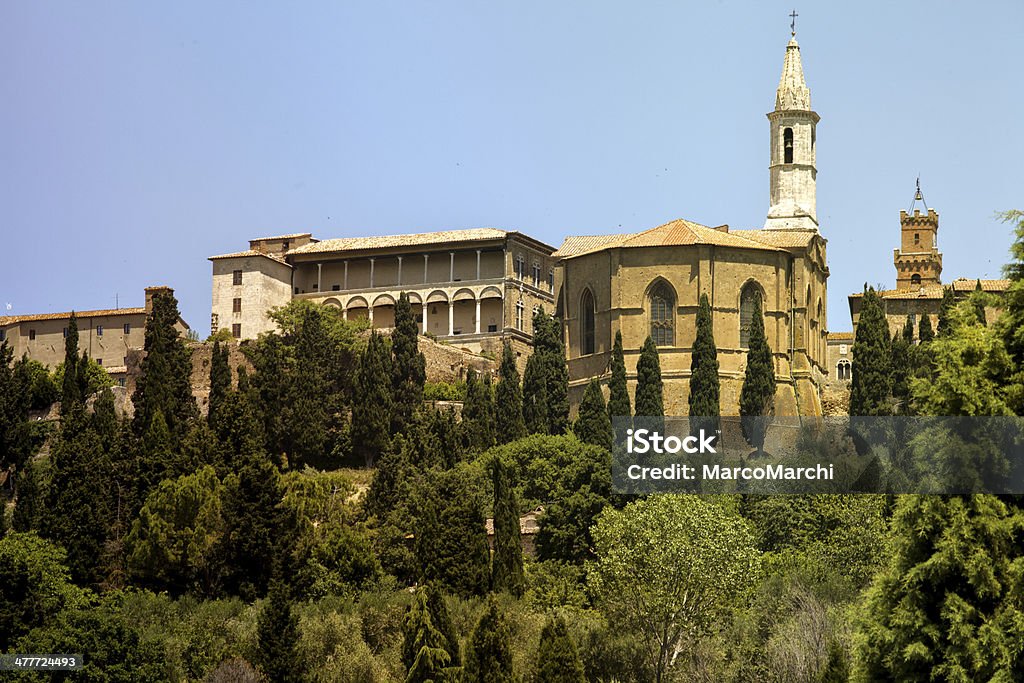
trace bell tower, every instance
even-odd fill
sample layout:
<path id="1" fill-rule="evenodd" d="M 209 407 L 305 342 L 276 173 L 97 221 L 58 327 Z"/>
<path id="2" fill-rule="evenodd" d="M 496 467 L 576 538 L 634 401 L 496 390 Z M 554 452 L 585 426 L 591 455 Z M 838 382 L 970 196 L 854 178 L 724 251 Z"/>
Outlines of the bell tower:
<path id="1" fill-rule="evenodd" d="M 804 79 L 799 46 L 796 40 L 794 23 L 791 38 L 787 46 L 781 78 L 777 91 L 775 109 L 767 115 L 770 123 L 770 207 L 764 229 L 819 230 L 816 215 L 816 127 L 819 117 L 811 108 L 810 93 Z"/>
<path id="2" fill-rule="evenodd" d="M 901 238 L 901 247 L 894 250 L 894 263 L 897 273 L 896 290 L 916 290 L 925 285 L 934 285 L 941 284 L 942 256 L 937 247 L 938 213 L 925 204 L 918 179 L 915 197 L 908 211 L 900 210 Z M 920 201 L 925 210 L 924 215 L 915 205 Z"/>

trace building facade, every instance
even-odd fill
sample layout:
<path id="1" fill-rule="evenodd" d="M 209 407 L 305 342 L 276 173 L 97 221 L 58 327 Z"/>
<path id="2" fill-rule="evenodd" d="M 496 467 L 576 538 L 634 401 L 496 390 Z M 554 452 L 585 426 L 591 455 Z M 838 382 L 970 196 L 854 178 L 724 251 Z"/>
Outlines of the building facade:
<path id="1" fill-rule="evenodd" d="M 143 349 L 146 319 L 151 309 L 153 294 L 168 287 L 150 287 L 145 289 L 145 306 L 140 308 L 127 308 L 81 311 L 75 311 L 79 336 L 79 349 L 105 368 L 114 379 L 123 386 L 129 351 Z M 25 355 L 53 369 L 65 359 L 65 343 L 71 312 L 62 312 L 0 317 L 0 342 L 6 341 L 13 349 L 15 359 Z M 179 332 L 188 333 L 188 324 L 179 319 Z"/>
<path id="2" fill-rule="evenodd" d="M 571 393 L 575 405 L 590 377 L 608 378 L 611 349 L 616 333 L 622 333 L 630 392 L 635 393 L 637 360 L 648 335 L 659 347 L 666 414 L 687 415 L 689 382 L 696 314 L 701 295 L 707 295 L 712 308 L 713 330 L 718 351 L 722 414 L 738 414 L 739 396 L 745 371 L 751 321 L 758 300 L 762 307 L 767 337 L 773 353 L 777 380 L 776 415 L 821 415 L 820 386 L 827 367 L 827 281 L 826 240 L 819 234 L 816 213 L 816 127 L 819 117 L 812 109 L 795 36 L 787 46 L 774 111 L 768 114 L 771 156 L 769 170 L 770 207 L 763 230 L 731 230 L 727 225 L 711 228 L 682 218 L 636 234 L 568 237 L 559 250 L 559 307 L 564 323 Z"/>
<path id="3" fill-rule="evenodd" d="M 248 251 L 209 257 L 213 265 L 212 330 L 230 329 L 235 338 L 250 339 L 275 328 L 266 312 L 297 298 L 339 308 L 347 319 L 368 319 L 375 328 L 387 329 L 394 325 L 394 305 L 403 292 L 409 296 L 422 332 L 478 352 L 497 353 L 504 338 L 528 344 L 532 338 L 532 313 L 539 306 L 550 312 L 554 309 L 555 265 L 552 247 L 518 232 L 486 228 L 405 235 L 317 240 L 308 233 L 252 240 Z"/>

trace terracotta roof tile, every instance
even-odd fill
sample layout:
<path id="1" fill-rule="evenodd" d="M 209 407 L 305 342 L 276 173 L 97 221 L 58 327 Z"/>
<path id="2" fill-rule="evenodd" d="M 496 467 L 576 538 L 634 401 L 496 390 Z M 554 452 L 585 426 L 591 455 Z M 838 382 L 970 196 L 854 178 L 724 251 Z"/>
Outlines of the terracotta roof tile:
<path id="1" fill-rule="evenodd" d="M 841 342 L 846 341 L 853 341 L 854 337 L 854 332 L 829 332 L 827 338 L 828 341 L 837 341 Z"/>
<path id="2" fill-rule="evenodd" d="M 67 312 L 6 316 L 0 316 L 0 325 L 7 325 L 22 322 L 70 319 L 71 311 Z M 77 318 L 87 318 L 111 316 L 138 315 L 145 315 L 145 308 L 122 308 L 118 309 L 106 309 L 86 311 L 75 311 Z"/>
<path id="3" fill-rule="evenodd" d="M 620 234 L 602 235 L 591 235 L 569 236 L 565 238 L 561 246 L 554 254 L 556 257 L 571 256 L 578 254 L 595 250 L 612 242 L 618 242 L 634 233 L 618 233 Z"/>
<path id="4" fill-rule="evenodd" d="M 303 233 L 297 233 L 265 237 L 256 238 L 250 241 L 264 241 L 277 240 L 292 239 L 304 237 L 312 237 L 312 233 L 308 232 Z"/>
<path id="5" fill-rule="evenodd" d="M 759 250 L 778 251 L 777 247 L 726 230 L 713 228 L 683 219 L 677 219 L 642 232 L 628 234 L 605 242 L 595 239 L 589 249 L 585 249 L 563 256 L 567 258 L 605 249 L 660 246 L 680 246 L 701 244 Z M 568 242 L 572 246 L 578 245 L 585 246 L 584 238 L 569 237 L 563 245 L 563 250 Z"/>
<path id="6" fill-rule="evenodd" d="M 344 251 L 357 251 L 398 247 L 433 245 L 442 245 L 500 239 L 505 238 L 510 232 L 494 228 L 470 229 L 399 235 L 360 237 L 328 239 L 308 244 L 289 250 L 288 255 L 292 255 Z"/>
<path id="7" fill-rule="evenodd" d="M 766 230 L 757 229 L 753 230 L 736 230 L 730 233 L 776 247 L 805 247 L 818 233 L 811 230 Z"/>
<path id="8" fill-rule="evenodd" d="M 882 290 L 877 293 L 884 299 L 904 300 L 917 299 L 942 299 L 944 287 L 952 286 L 957 293 L 969 293 L 975 290 L 978 279 L 959 278 L 946 285 L 938 284 L 924 285 L 918 288 L 900 290 L 896 289 Z M 982 291 L 999 294 L 1004 292 L 1010 287 L 1010 280 L 1002 279 L 981 279 Z M 863 296 L 863 292 L 857 292 L 850 295 L 851 299 Z"/>
<path id="9" fill-rule="evenodd" d="M 232 258 L 251 257 L 255 257 L 262 256 L 283 264 L 288 265 L 284 260 L 282 256 L 277 254 L 270 254 L 254 250 L 247 250 L 243 251 L 218 255 L 208 257 L 208 260 L 219 260 Z"/>

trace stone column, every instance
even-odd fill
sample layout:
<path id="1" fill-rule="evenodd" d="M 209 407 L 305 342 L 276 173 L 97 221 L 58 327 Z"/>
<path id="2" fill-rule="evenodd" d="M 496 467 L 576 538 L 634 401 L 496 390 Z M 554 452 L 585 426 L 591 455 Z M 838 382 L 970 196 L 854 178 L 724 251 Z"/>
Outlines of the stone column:
<path id="1" fill-rule="evenodd" d="M 449 281 L 454 283 L 454 252 L 450 252 L 450 276 Z"/>
<path id="2" fill-rule="evenodd" d="M 347 304 L 346 303 L 346 307 L 342 309 L 342 314 L 343 320 L 348 320 L 347 308 Z"/>
<path id="3" fill-rule="evenodd" d="M 481 280 L 481 250 L 477 249 L 476 252 L 476 280 Z"/>
<path id="4" fill-rule="evenodd" d="M 349 263 L 347 259 L 344 263 L 344 289 L 348 291 L 348 267 Z"/>
<path id="5" fill-rule="evenodd" d="M 373 325 L 374 313 L 374 308 L 372 304 L 368 304 L 368 319 L 371 324 L 371 326 Z"/>
<path id="6" fill-rule="evenodd" d="M 370 258 L 370 278 L 369 287 L 372 288 L 374 287 L 374 274 L 375 258 Z M 371 318 L 372 321 L 372 315 Z"/>
<path id="7" fill-rule="evenodd" d="M 422 305 L 422 318 L 423 332 L 425 335 L 428 331 L 428 305 L 425 301 Z"/>
<path id="8" fill-rule="evenodd" d="M 402 276 L 402 265 L 403 257 L 398 255 L 398 281 L 397 283 L 399 287 L 401 286 Z"/>
<path id="9" fill-rule="evenodd" d="M 480 335 L 481 331 L 481 299 L 476 297 L 475 304 L 475 333 Z M 479 250 L 478 255 L 479 257 Z"/>
<path id="10" fill-rule="evenodd" d="M 448 336 L 454 336 L 454 301 L 449 299 L 449 321 Z"/>
<path id="11" fill-rule="evenodd" d="M 317 262 L 317 291 L 322 293 L 322 263 Z"/>
<path id="12" fill-rule="evenodd" d="M 429 282 L 428 272 L 429 254 L 424 253 L 424 275 L 423 282 L 425 283 Z"/>

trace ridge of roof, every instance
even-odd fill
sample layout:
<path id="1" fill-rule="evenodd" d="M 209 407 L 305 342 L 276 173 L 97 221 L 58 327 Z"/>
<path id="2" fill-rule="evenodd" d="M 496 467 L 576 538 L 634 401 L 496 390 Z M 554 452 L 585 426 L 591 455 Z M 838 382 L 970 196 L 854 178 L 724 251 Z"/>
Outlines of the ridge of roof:
<path id="1" fill-rule="evenodd" d="M 348 250 L 354 251 L 406 246 L 442 244 L 453 242 L 469 242 L 503 238 L 516 231 L 508 231 L 496 228 L 471 228 L 469 229 L 377 236 L 333 238 L 311 243 L 289 250 L 287 255 L 294 255 Z"/>
<path id="2" fill-rule="evenodd" d="M 22 322 L 57 320 L 70 317 L 73 311 L 62 312 L 5 316 L 0 316 L 0 325 L 7 325 Z M 126 315 L 144 315 L 147 310 L 143 307 L 103 309 L 84 311 L 74 311 L 77 318 L 87 318 Z"/>

